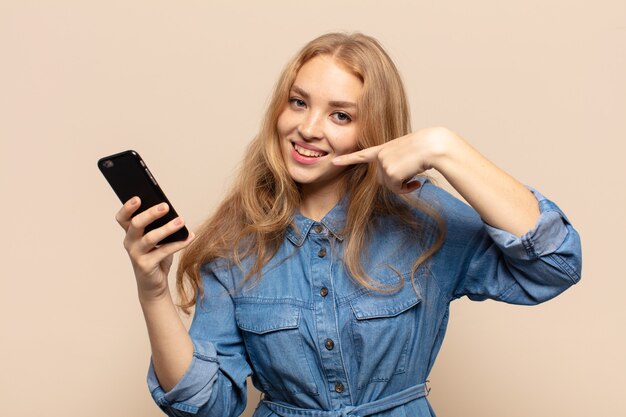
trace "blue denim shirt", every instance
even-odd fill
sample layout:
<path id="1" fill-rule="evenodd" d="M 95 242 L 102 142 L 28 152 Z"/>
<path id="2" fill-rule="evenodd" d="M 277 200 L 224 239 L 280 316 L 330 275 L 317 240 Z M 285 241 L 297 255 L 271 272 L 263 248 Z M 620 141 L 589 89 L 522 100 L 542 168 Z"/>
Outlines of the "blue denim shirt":
<path id="1" fill-rule="evenodd" d="M 251 375 L 253 383 L 265 395 L 254 416 L 321 417 L 372 415 L 389 417 L 434 416 L 425 396 L 427 392 L 424 385 L 444 338 L 451 301 L 463 296 L 476 300 L 492 299 L 508 303 L 532 305 L 551 299 L 580 279 L 581 251 L 579 236 L 560 209 L 536 191 L 531 190 L 539 202 L 541 216 L 536 226 L 521 238 L 485 224 L 472 208 L 426 180 L 416 193 L 440 212 L 448 227 L 443 247 L 415 275 L 415 287 L 410 282 L 411 267 L 423 249 L 406 228 L 386 218 L 376 219 L 374 237 L 363 260 L 367 272 L 374 280 L 395 286 L 402 280 L 390 265 L 402 274 L 404 283 L 399 290 L 391 292 L 370 291 L 351 279 L 342 262 L 344 243 L 341 231 L 345 221 L 345 201 L 338 204 L 319 222 L 297 215 L 277 254 L 263 269 L 262 278 L 256 285 L 240 285 L 245 272 L 223 260 L 210 263 L 201 269 L 206 298 L 197 305 L 190 331 L 195 350 L 191 365 L 177 385 L 166 394 L 160 386 L 151 365 L 147 381 L 153 397 L 162 410 L 173 417 L 190 415 L 224 417 L 241 415 L 246 403 L 246 377 Z"/>

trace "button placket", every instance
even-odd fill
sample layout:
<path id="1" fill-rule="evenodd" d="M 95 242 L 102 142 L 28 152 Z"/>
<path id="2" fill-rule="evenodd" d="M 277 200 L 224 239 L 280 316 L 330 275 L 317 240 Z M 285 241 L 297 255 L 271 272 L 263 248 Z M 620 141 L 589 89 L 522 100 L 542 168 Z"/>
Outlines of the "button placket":
<path id="1" fill-rule="evenodd" d="M 340 406 L 349 402 L 350 395 L 349 391 L 344 384 L 347 379 L 340 349 L 336 345 L 339 341 L 339 330 L 336 325 L 336 311 L 334 297 L 328 297 L 331 290 L 331 265 L 333 261 L 333 254 L 330 248 L 331 235 L 324 233 L 326 229 L 321 225 L 314 225 L 310 237 L 309 244 L 312 282 L 319 296 L 315 298 L 315 305 L 314 312 L 317 330 L 316 337 L 321 357 L 321 363 L 331 397 L 331 403 L 335 406 Z"/>

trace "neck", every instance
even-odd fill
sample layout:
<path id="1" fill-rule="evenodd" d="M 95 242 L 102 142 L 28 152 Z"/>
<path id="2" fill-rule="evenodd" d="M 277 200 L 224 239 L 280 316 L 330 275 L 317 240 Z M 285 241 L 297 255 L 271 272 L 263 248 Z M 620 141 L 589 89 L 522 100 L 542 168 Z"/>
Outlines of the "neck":
<path id="1" fill-rule="evenodd" d="M 344 187 L 342 184 L 332 187 L 317 188 L 311 185 L 304 184 L 301 186 L 302 198 L 300 208 L 300 212 L 305 216 L 316 221 L 320 221 L 337 203 L 345 191 Z"/>

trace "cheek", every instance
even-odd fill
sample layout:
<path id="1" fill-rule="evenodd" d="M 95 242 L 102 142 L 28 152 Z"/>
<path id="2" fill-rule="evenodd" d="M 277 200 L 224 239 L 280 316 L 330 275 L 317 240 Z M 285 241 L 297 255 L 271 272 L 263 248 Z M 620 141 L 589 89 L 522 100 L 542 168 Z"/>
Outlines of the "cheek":
<path id="1" fill-rule="evenodd" d="M 356 130 L 351 130 L 347 132 L 346 131 L 340 132 L 336 135 L 335 144 L 334 148 L 336 152 L 343 154 L 354 152 L 358 150 L 358 141 L 356 133 Z"/>
<path id="2" fill-rule="evenodd" d="M 282 137 L 285 131 L 285 121 L 282 113 L 278 118 L 277 121 L 276 125 L 276 129 L 280 137 L 281 136 Z"/>
<path id="3" fill-rule="evenodd" d="M 297 125 L 297 118 L 293 112 L 289 111 L 289 109 L 285 109 L 279 116 L 277 120 L 277 124 L 276 125 L 278 134 L 282 137 L 288 134 L 293 130 L 294 130 Z"/>

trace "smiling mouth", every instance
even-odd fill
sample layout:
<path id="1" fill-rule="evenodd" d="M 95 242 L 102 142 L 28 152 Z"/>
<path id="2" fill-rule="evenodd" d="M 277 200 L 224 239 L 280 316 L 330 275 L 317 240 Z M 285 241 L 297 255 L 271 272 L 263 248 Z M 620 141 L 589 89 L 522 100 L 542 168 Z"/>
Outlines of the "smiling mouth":
<path id="1" fill-rule="evenodd" d="M 315 157 L 315 158 L 324 156 L 328 154 L 329 153 L 319 151 L 315 151 L 302 147 L 295 143 L 292 143 L 293 146 L 296 152 L 300 155 L 307 157 Z"/>

